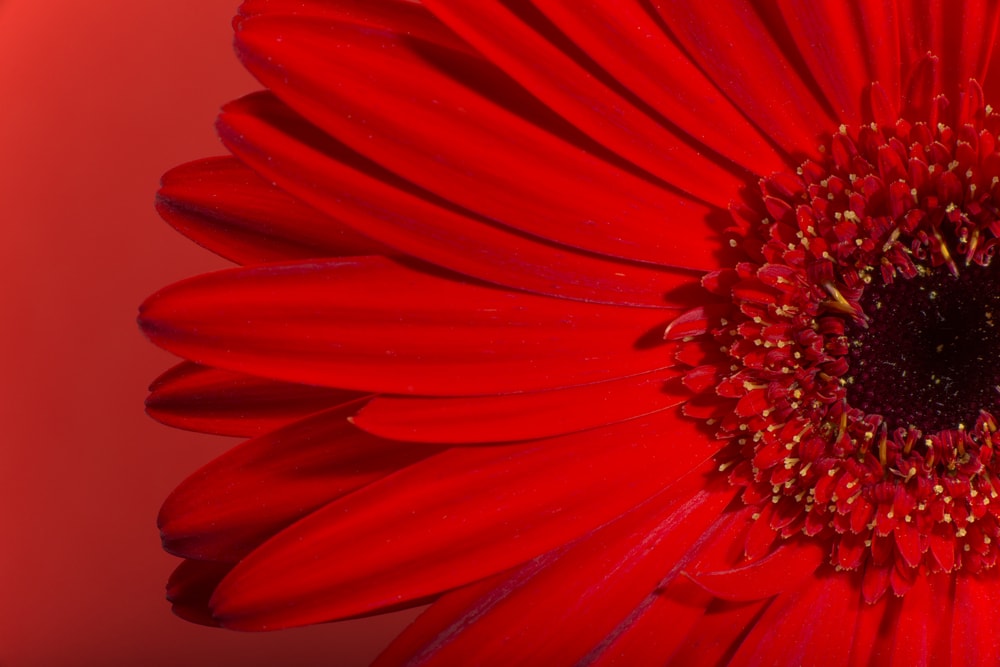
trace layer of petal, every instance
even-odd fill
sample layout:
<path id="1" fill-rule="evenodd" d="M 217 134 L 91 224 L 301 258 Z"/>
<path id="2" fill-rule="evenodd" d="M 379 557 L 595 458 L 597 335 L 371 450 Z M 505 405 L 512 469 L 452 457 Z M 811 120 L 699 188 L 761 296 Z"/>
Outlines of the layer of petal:
<path id="1" fill-rule="evenodd" d="M 718 90 L 669 36 L 641 3 L 634 0 L 588 0 L 584 2 L 567 3 L 559 0 L 535 0 L 534 5 L 590 59 L 604 70 L 609 77 L 627 88 L 670 126 L 675 126 L 710 149 L 744 167 L 750 173 L 764 175 L 788 168 L 783 157 Z"/>
<path id="2" fill-rule="evenodd" d="M 513 567 L 576 539 L 639 504 L 706 460 L 713 448 L 695 426 L 668 412 L 614 426 L 544 441 L 513 445 L 450 449 L 345 497 L 290 527 L 250 555 L 220 585 L 213 599 L 215 615 L 227 626 L 246 629 L 285 627 L 353 616 L 439 593 Z"/>
<path id="3" fill-rule="evenodd" d="M 419 642 L 408 636 L 400 642 L 409 656 L 390 648 L 380 665 L 446 665 L 576 664 L 589 654 L 601 637 L 613 630 L 653 590 L 661 585 L 664 577 L 686 553 L 736 493 L 724 484 L 718 493 L 699 489 L 705 482 L 698 476 L 683 481 L 565 549 L 535 559 L 450 619 L 433 618 L 429 623 L 417 623 L 408 633 L 420 635 Z M 537 632 L 542 625 L 555 628 L 587 628 L 586 632 Z"/>
<path id="4" fill-rule="evenodd" d="M 148 414 L 166 425 L 199 432 L 246 437 L 257 436 L 320 411 L 360 398 L 364 394 L 336 389 L 281 382 L 184 362 L 164 373 L 152 383 L 146 405 Z"/>
<path id="5" fill-rule="evenodd" d="M 157 198 L 157 209 L 161 216 L 178 231 L 202 246 L 230 260 L 243 264 L 300 259 L 313 257 L 385 254 L 388 249 L 330 218 L 304 205 L 275 187 L 230 156 L 200 160 L 174 168 L 165 174 Z"/>
<path id="6" fill-rule="evenodd" d="M 482 395 L 552 389 L 629 376 L 673 365 L 665 347 L 652 344 L 664 324 L 662 311 L 590 304 L 504 291 L 422 273 L 382 257 L 309 262 L 234 269 L 201 276 L 170 286 L 150 298 L 141 309 L 140 322 L 151 341 L 191 361 L 275 379 L 376 392 L 436 395 Z"/>
<path id="7" fill-rule="evenodd" d="M 376 32 L 347 23 L 317 21 L 291 17 L 260 16 L 243 21 L 237 34 L 237 48 L 246 66 L 281 99 L 315 125 L 364 156 L 419 187 L 486 219 L 573 247 L 634 260 L 689 266 L 702 257 L 678 255 L 673 235 L 684 228 L 690 246 L 704 245 L 715 236 L 704 220 L 709 208 L 598 156 L 586 139 L 520 89 L 505 73 L 482 59 L 421 43 L 410 36 Z M 708 160 L 693 154 L 680 172 L 712 193 L 716 209 L 726 205 L 743 183 L 724 173 L 704 173 Z"/>
<path id="8" fill-rule="evenodd" d="M 710 155 L 702 145 L 688 143 L 687 135 L 673 132 L 657 118 L 652 116 L 616 83 L 595 69 L 589 57 L 576 48 L 535 9 L 525 1 L 500 3 L 471 3 L 452 0 L 430 0 L 424 4 L 438 17 L 486 57 L 561 116 L 606 148 L 663 181 L 715 206 L 726 206 L 747 175 L 733 170 L 727 160 Z"/>
<path id="9" fill-rule="evenodd" d="M 711 3 L 695 3 L 671 0 L 653 2 L 660 17 L 679 42 L 729 99 L 789 155 L 797 159 L 816 156 L 819 139 L 836 126 L 836 121 L 818 100 L 816 92 L 798 74 L 798 61 L 789 58 L 781 48 L 780 37 L 772 33 L 777 27 L 764 22 L 754 4 L 740 0 L 727 0 Z"/>
<path id="10" fill-rule="evenodd" d="M 161 508 L 159 522 L 165 549 L 181 556 L 204 560 L 237 561 L 286 526 L 339 497 L 440 451 L 439 447 L 414 445 L 378 439 L 353 427 L 347 419 L 359 406 L 351 405 L 332 409 L 247 442 L 227 452 L 192 475 L 176 488 Z"/>
<path id="11" fill-rule="evenodd" d="M 667 370 L 621 379 L 547 392 L 538 392 L 486 397 L 454 398 L 377 397 L 366 405 L 353 420 L 358 427 L 381 437 L 420 442 L 462 443 L 514 441 L 553 436 L 611 424 L 677 406 L 684 400 L 684 392 L 677 387 L 675 371 Z"/>
<path id="12" fill-rule="evenodd" d="M 485 281 L 520 290 L 585 301 L 653 307 L 677 306 L 682 298 L 672 293 L 692 278 L 692 272 L 617 260 L 607 256 L 578 251 L 493 223 L 455 207 L 393 175 L 323 134 L 270 95 L 259 93 L 228 105 L 220 117 L 219 130 L 225 144 L 244 162 L 303 201 L 403 254 Z M 635 241 L 656 255 L 677 263 L 710 264 L 714 245 L 705 238 L 676 234 L 663 236 L 661 220 L 646 229 L 661 239 L 649 238 Z M 697 230 L 707 211 L 679 203 L 669 215 L 692 222 Z M 558 230 L 546 228 L 538 231 L 558 236 Z M 656 251 L 656 243 L 670 243 Z"/>

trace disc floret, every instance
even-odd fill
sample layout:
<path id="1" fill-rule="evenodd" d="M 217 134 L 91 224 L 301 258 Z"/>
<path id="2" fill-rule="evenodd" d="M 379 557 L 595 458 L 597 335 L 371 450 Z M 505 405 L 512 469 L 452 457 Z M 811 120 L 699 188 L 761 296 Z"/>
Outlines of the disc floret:
<path id="1" fill-rule="evenodd" d="M 691 366 L 684 381 L 695 394 L 715 393 L 725 407 L 713 410 L 711 401 L 692 398 L 688 413 L 710 419 L 720 437 L 731 441 L 720 459 L 720 469 L 743 490 L 743 502 L 755 508 L 747 553 L 767 551 L 776 540 L 810 538 L 830 541 L 830 563 L 840 569 L 864 569 L 864 596 L 872 602 L 889 590 L 902 596 L 921 571 L 979 571 L 995 566 L 1000 535 L 1000 467 L 993 454 L 1000 411 L 1000 372 L 975 359 L 975 340 L 990 346 L 994 296 L 1000 310 L 1000 277 L 992 263 L 1000 235 L 1000 155 L 997 144 L 1000 118 L 982 103 L 980 87 L 971 81 L 951 123 L 898 121 L 837 130 L 825 147 L 823 161 L 807 161 L 794 173 L 777 174 L 761 181 L 758 202 L 733 207 L 732 244 L 744 254 L 735 267 L 706 275 L 702 285 L 720 299 L 668 329 L 668 336 L 682 341 L 678 358 Z M 920 315 L 928 330 L 898 349 L 892 347 L 909 309 Z M 986 334 L 957 339 L 950 357 L 942 356 L 952 329 L 969 329 L 971 320 Z M 942 403 L 933 419 L 923 417 L 931 399 Z M 906 298 L 892 297 L 904 283 Z"/>

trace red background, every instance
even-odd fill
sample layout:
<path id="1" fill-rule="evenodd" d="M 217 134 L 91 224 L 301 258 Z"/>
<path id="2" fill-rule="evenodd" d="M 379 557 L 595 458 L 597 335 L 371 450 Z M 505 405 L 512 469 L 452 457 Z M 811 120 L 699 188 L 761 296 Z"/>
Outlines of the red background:
<path id="1" fill-rule="evenodd" d="M 1 667 L 236 665 L 248 666 L 365 665 L 413 613 L 264 635 L 239 634 L 190 625 L 174 617 L 163 599 L 163 585 L 175 561 L 160 551 L 154 519 L 160 502 L 178 481 L 235 441 L 171 430 L 148 419 L 141 409 L 147 383 L 174 360 L 145 342 L 134 323 L 136 305 L 156 288 L 189 275 L 222 267 L 224 262 L 181 238 L 156 217 L 151 204 L 160 174 L 175 164 L 222 152 L 212 128 L 219 105 L 257 87 L 232 56 L 230 22 L 237 0 L 0 0 L 0 387 L 0 651 Z"/>

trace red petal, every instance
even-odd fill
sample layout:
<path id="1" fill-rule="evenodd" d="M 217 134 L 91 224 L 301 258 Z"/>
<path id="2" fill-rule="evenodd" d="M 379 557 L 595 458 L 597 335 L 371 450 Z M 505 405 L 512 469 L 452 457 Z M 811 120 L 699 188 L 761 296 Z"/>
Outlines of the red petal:
<path id="1" fill-rule="evenodd" d="M 237 48 L 246 66 L 283 101 L 328 134 L 411 183 L 479 216 L 566 245 L 617 257 L 713 269 L 712 253 L 718 246 L 718 234 L 704 220 L 710 209 L 688 197 L 650 183 L 592 146 L 488 62 L 451 51 L 433 50 L 406 35 L 378 32 L 346 23 L 263 16 L 243 20 L 237 33 Z M 666 156 L 688 156 L 676 177 L 717 207 L 727 204 L 743 183 L 674 139 L 657 160 L 664 163 Z M 664 130 L 654 123 L 641 137 L 646 150 Z M 675 237 L 682 229 L 689 243 L 679 245 Z"/>
<path id="2" fill-rule="evenodd" d="M 852 632 L 861 602 L 857 593 L 856 577 L 843 573 L 828 572 L 810 579 L 801 586 L 776 598 L 759 619 L 728 665 L 732 667 L 742 667 L 751 665 L 846 665 L 851 646 Z"/>
<path id="3" fill-rule="evenodd" d="M 937 619 L 931 617 L 946 613 L 947 609 L 932 609 L 930 605 L 930 591 L 926 576 L 919 575 L 913 587 L 902 597 L 902 606 L 898 621 L 893 630 L 894 643 L 892 659 L 889 664 L 893 667 L 930 667 L 930 632 L 932 624 L 936 624 Z"/>
<path id="4" fill-rule="evenodd" d="M 150 298 L 141 308 L 140 323 L 153 342 L 192 361 L 266 377 L 319 385 L 406 394 L 453 395 L 486 394 L 551 389 L 633 375 L 672 365 L 668 348 L 643 345 L 643 335 L 663 325 L 661 311 L 596 305 L 503 291 L 449 280 L 412 270 L 380 257 L 236 269 L 204 275 L 170 286 Z"/>
<path id="5" fill-rule="evenodd" d="M 721 601 L 715 601 L 684 638 L 683 642 L 670 657 L 671 665 L 714 666 L 728 664 L 748 630 L 771 601 L 758 601 L 750 603 L 733 603 Z M 631 663 L 616 663 L 609 660 L 608 666 L 627 667 Z M 671 619 L 662 619 L 671 629 L 675 621 Z M 642 664 L 641 659 L 631 664 Z M 687 618 L 681 617 L 681 623 L 685 622 Z"/>
<path id="6" fill-rule="evenodd" d="M 233 27 L 239 28 L 243 18 L 261 15 L 273 16 L 290 16 L 353 24 L 372 31 L 387 31 L 399 34 L 405 34 L 429 43 L 461 51 L 472 52 L 471 48 L 435 18 L 419 3 L 412 0 L 339 0 L 333 2 L 326 0 L 243 0 Z"/>
<path id="7" fill-rule="evenodd" d="M 952 627 L 952 661 L 954 665 L 966 665 L 970 667 L 987 667 L 994 666 L 1000 662 L 1000 634 L 996 630 L 996 610 L 1000 601 L 1000 580 L 994 570 L 982 575 L 975 576 L 967 574 L 955 577 L 954 608 Z"/>
<path id="8" fill-rule="evenodd" d="M 789 155 L 816 157 L 819 137 L 838 124 L 817 101 L 813 92 L 808 89 L 796 72 L 796 61 L 788 59 L 781 48 L 781 34 L 763 21 L 752 4 L 737 0 L 722 0 L 710 3 L 674 1 L 656 3 L 656 10 L 681 44 L 729 99 L 739 106 L 756 125 Z"/>
<path id="9" fill-rule="evenodd" d="M 698 439 L 681 439 L 665 448 L 662 440 L 682 424 L 669 412 L 597 430 L 535 443 L 450 449 L 361 490 L 294 524 L 245 559 L 219 587 L 213 601 L 215 613 L 227 626 L 244 629 L 286 627 L 352 616 L 441 592 L 511 567 L 569 542 L 629 510 L 705 460 L 712 448 Z"/>
<path id="10" fill-rule="evenodd" d="M 581 253 L 494 223 L 448 204 L 391 174 L 313 128 L 270 95 L 258 94 L 227 105 L 220 119 L 219 131 L 227 147 L 258 172 L 306 202 L 397 251 L 482 280 L 522 290 L 586 301 L 659 307 L 678 303 L 672 293 L 694 278 L 689 271 L 626 262 L 599 255 Z M 671 232 L 660 221 L 645 228 L 659 235 L 659 241 L 648 237 L 629 246 L 645 248 L 660 263 L 676 263 L 713 245 Z M 700 220 L 706 214 L 703 208 L 678 203 L 671 215 L 685 221 Z M 573 233 L 589 226 L 577 219 Z"/>
<path id="11" fill-rule="evenodd" d="M 741 165 L 754 174 L 765 175 L 786 168 L 781 157 L 735 107 L 721 95 L 711 82 L 639 3 L 616 0 L 598 0 L 569 4 L 555 0 L 537 0 L 534 4 L 590 58 L 603 67 L 608 73 L 671 123 L 711 149 Z"/>
<path id="12" fill-rule="evenodd" d="M 781 0 L 778 9 L 798 50 L 797 55 L 803 59 L 823 94 L 836 112 L 838 121 L 856 127 L 862 123 L 862 100 L 872 81 L 878 81 L 887 92 L 894 116 L 899 113 L 899 68 L 885 67 L 899 60 L 897 44 L 894 53 L 888 47 L 898 40 L 892 19 L 892 7 L 880 2 L 859 3 L 852 5 L 804 0 Z M 889 57 L 888 63 L 880 61 L 881 57 Z"/>
<path id="13" fill-rule="evenodd" d="M 351 426 L 346 419 L 359 407 L 352 405 L 327 411 L 236 447 L 210 463 L 183 482 L 168 498 L 161 509 L 159 521 L 165 549 L 180 555 L 206 560 L 236 561 L 269 537 L 297 519 L 349 492 L 437 452 L 440 448 L 380 440 Z"/>
<path id="14" fill-rule="evenodd" d="M 265 433 L 319 411 L 358 399 L 363 395 L 355 392 L 274 381 L 185 362 L 176 366 L 156 379 L 150 387 L 151 392 L 146 402 L 147 412 L 158 421 L 171 426 L 199 432 L 248 437 Z"/>
<path id="15" fill-rule="evenodd" d="M 448 398 L 379 397 L 368 403 L 353 420 L 358 427 L 381 437 L 420 442 L 462 443 L 467 442 L 502 442 L 554 436 L 610 424 L 673 407 L 682 402 L 678 389 L 668 390 L 667 381 L 677 375 L 676 371 L 669 370 L 627 378 L 553 391 L 488 397 Z"/>
<path id="16" fill-rule="evenodd" d="M 784 543 L 765 557 L 749 564 L 729 570 L 705 572 L 691 572 L 687 575 L 712 595 L 720 599 L 732 601 L 750 601 L 767 598 L 794 587 L 812 575 L 826 559 L 828 554 L 825 546 L 812 540 L 795 543 Z"/>
<path id="17" fill-rule="evenodd" d="M 167 599 L 171 602 L 173 612 L 178 616 L 188 621 L 217 628 L 218 624 L 212 617 L 208 607 L 208 602 L 216 586 L 233 567 L 233 563 L 225 563 L 185 560 L 172 573 L 167 585 Z"/>
<path id="18" fill-rule="evenodd" d="M 954 102 L 958 102 L 958 90 L 971 78 L 988 81 L 986 74 L 995 40 L 1000 6 L 992 2 L 975 1 L 958 4 L 941 0 L 899 3 L 904 39 L 902 43 L 904 56 L 908 65 L 917 62 L 928 52 L 940 57 L 941 75 L 945 95 Z"/>
<path id="19" fill-rule="evenodd" d="M 177 167 L 164 175 L 157 201 L 157 208 L 162 217 L 183 235 L 226 258 L 239 263 L 254 263 L 323 256 L 384 254 L 387 249 L 301 203 L 264 180 L 230 156 L 202 160 Z"/>
<path id="20" fill-rule="evenodd" d="M 381 661 L 381 665 L 492 665 L 588 663 L 601 649 L 601 638 L 613 632 L 653 590 L 661 586 L 665 571 L 683 557 L 734 495 L 732 488 L 720 493 L 701 491 L 689 499 L 686 493 L 695 492 L 704 482 L 695 478 L 685 491 L 672 489 L 568 547 L 534 560 L 453 617 L 417 624 L 397 649 L 391 648 Z M 537 632 L 542 626 L 586 628 L 587 632 Z M 420 636 L 419 642 L 414 641 L 413 633 Z"/>
<path id="21" fill-rule="evenodd" d="M 511 4 L 458 2 L 454 0 L 434 0 L 425 3 L 430 10 L 512 78 L 564 118 L 605 147 L 665 182 L 718 207 L 725 207 L 740 186 L 740 177 L 721 167 L 708 156 L 669 131 L 663 122 L 646 114 L 643 109 L 595 76 L 588 60 L 562 44 L 561 36 L 547 28 L 545 19 Z"/>

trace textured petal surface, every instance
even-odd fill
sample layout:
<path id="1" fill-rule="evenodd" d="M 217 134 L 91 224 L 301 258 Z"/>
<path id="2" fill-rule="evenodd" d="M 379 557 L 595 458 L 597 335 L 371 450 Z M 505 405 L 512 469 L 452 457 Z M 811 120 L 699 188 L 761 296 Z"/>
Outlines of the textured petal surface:
<path id="1" fill-rule="evenodd" d="M 845 665 L 851 645 L 844 632 L 853 627 L 860 603 L 856 579 L 844 574 L 827 572 L 776 598 L 757 622 L 729 664 L 733 667 L 755 665 L 770 665 L 788 667 L 795 665 Z"/>
<path id="2" fill-rule="evenodd" d="M 756 174 L 766 174 L 785 168 L 784 158 L 713 85 L 640 2 L 633 0 L 589 0 L 571 3 L 558 0 L 536 0 L 533 4 L 591 60 L 605 72 L 609 80 L 613 80 L 625 87 L 638 98 L 635 103 L 638 108 L 648 105 L 648 114 L 658 113 L 664 124 L 676 127 L 704 145 Z"/>
<path id="3" fill-rule="evenodd" d="M 272 535 L 301 517 L 343 495 L 435 453 L 441 449 L 380 440 L 349 425 L 348 418 L 358 407 L 353 405 L 333 409 L 245 443 L 214 460 L 183 482 L 168 498 L 161 509 L 159 521 L 165 549 L 188 558 L 234 562 L 243 557 Z"/>
<path id="4" fill-rule="evenodd" d="M 543 15 L 524 0 L 504 3 L 469 3 L 450 0 L 430 0 L 426 4 L 431 11 L 463 38 L 549 107 L 608 149 L 661 180 L 709 203 L 724 207 L 729 203 L 720 197 L 721 190 L 737 191 L 745 174 L 731 171 L 726 161 L 707 154 L 702 146 L 689 144 L 687 135 L 673 132 L 622 91 L 617 84 L 595 71 L 588 56 L 571 47 L 564 36 L 552 27 Z"/>
<path id="5" fill-rule="evenodd" d="M 230 156 L 202 160 L 177 167 L 165 174 L 157 198 L 157 210 L 164 219 L 185 236 L 226 258 L 242 264 L 326 256 L 384 254 L 387 248 L 319 213 L 279 190 Z"/>
<path id="6" fill-rule="evenodd" d="M 675 371 L 669 370 L 554 391 L 474 398 L 435 398 L 379 397 L 368 403 L 354 418 L 354 423 L 361 428 L 382 437 L 420 442 L 503 442 L 552 436 L 609 424 L 674 407 L 683 401 L 683 394 L 677 386 Z"/>
<path id="7" fill-rule="evenodd" d="M 588 140 L 546 109 L 488 62 L 451 51 L 445 53 L 424 49 L 410 37 L 374 32 L 351 24 L 318 22 L 299 18 L 261 16 L 244 21 L 237 35 L 237 46 L 247 67 L 285 102 L 305 118 L 365 157 L 430 193 L 485 218 L 554 241 L 593 252 L 669 264 L 673 233 L 684 225 L 704 236 L 708 228 L 698 214 L 707 208 L 672 189 L 655 184 L 608 158 L 602 159 Z M 678 178 L 695 179 L 689 172 L 707 162 L 693 158 L 685 171 L 678 170 Z M 731 177 L 732 193 L 742 184 Z M 728 201 L 708 201 L 721 209 Z M 706 174 L 704 184 L 717 175 Z"/>
<path id="8" fill-rule="evenodd" d="M 729 99 L 740 108 L 765 134 L 778 143 L 787 154 L 798 157 L 815 155 L 819 138 L 836 126 L 835 120 L 821 103 L 810 81 L 803 80 L 798 61 L 790 59 L 782 48 L 783 35 L 776 26 L 765 22 L 754 4 L 738 0 L 726 0 L 710 4 L 672 0 L 653 3 L 659 15 L 681 44 Z"/>
<path id="9" fill-rule="evenodd" d="M 472 277 L 517 289 L 586 301 L 659 307 L 674 304 L 668 293 L 691 279 L 695 274 L 580 252 L 493 223 L 451 205 L 384 170 L 318 131 L 270 95 L 254 95 L 226 106 L 218 125 L 225 144 L 250 166 L 305 201 L 401 252 Z M 689 202 L 680 202 L 645 230 L 659 237 L 630 240 L 628 245 L 665 263 L 700 265 L 713 262 L 707 236 L 714 233 L 701 224 L 708 212 L 705 208 Z M 701 235 L 690 233 L 683 237 L 662 233 L 669 219 L 687 223 Z M 587 233 L 588 221 L 578 220 L 572 231 Z M 669 246 L 657 246 L 668 237 Z"/>
<path id="10" fill-rule="evenodd" d="M 215 615 L 226 625 L 237 628 L 283 627 L 352 616 L 436 594 L 515 566 L 584 535 L 662 490 L 674 480 L 704 461 L 712 450 L 696 427 L 668 412 L 603 429 L 532 443 L 447 450 L 338 501 L 292 526 L 249 555 L 221 584 L 213 599 Z M 392 549 L 385 549 L 386 535 L 391 536 Z M 663 433 L 672 433 L 665 443 Z"/>
<path id="11" fill-rule="evenodd" d="M 665 325 L 663 312 L 555 300 L 460 283 L 414 270 L 382 258 L 362 258 L 237 269 L 201 276 L 164 289 L 144 304 L 139 321 L 152 341 L 193 361 L 278 379 L 363 390 L 439 395 L 501 393 L 558 388 L 632 375 L 672 365 L 664 350 L 639 338 Z"/>
<path id="12" fill-rule="evenodd" d="M 696 474 L 568 547 L 533 560 L 451 619 L 432 614 L 427 622 L 418 622 L 401 641 L 398 649 L 390 649 L 380 663 L 386 665 L 447 665 L 460 663 L 483 665 L 541 664 L 574 664 L 587 656 L 604 635 L 611 632 L 652 590 L 661 585 L 663 576 L 682 558 L 735 494 L 724 486 L 718 494 L 700 489 L 705 482 Z M 536 632 L 542 626 L 587 628 L 587 632 Z M 423 645 L 414 650 L 414 635 L 420 635 Z"/>
<path id="13" fill-rule="evenodd" d="M 316 412 L 358 399 L 362 393 L 276 381 L 184 362 L 164 373 L 152 383 L 146 403 L 147 412 L 154 418 L 167 425 L 199 432 L 248 437 L 262 434 Z"/>

